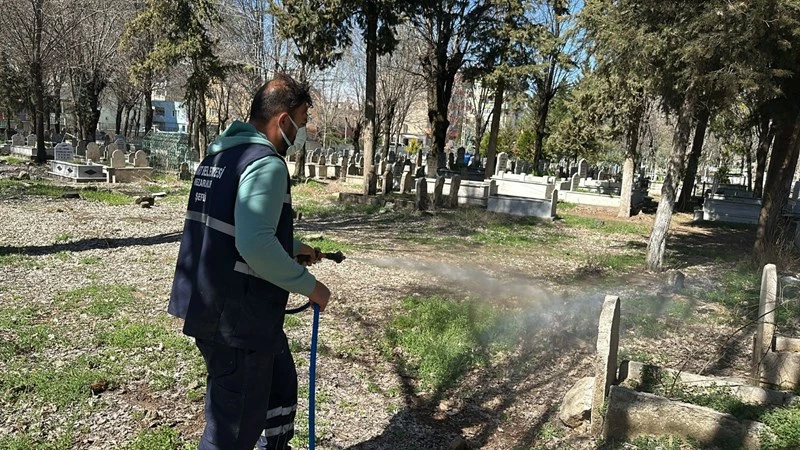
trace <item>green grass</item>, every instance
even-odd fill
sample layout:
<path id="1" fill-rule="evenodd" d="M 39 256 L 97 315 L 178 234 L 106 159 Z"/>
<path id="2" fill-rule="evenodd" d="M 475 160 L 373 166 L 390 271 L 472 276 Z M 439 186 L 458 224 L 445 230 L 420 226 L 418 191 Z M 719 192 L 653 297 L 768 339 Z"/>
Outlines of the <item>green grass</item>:
<path id="1" fill-rule="evenodd" d="M 57 300 L 62 301 L 64 307 L 69 308 L 79 306 L 83 306 L 85 312 L 94 316 L 105 318 L 110 317 L 126 306 L 132 304 L 135 300 L 134 294 L 135 288 L 127 285 L 99 285 L 95 284 L 64 292 L 57 296 Z"/>
<path id="2" fill-rule="evenodd" d="M 542 231 L 543 226 L 535 226 L 542 225 L 537 223 L 533 225 L 496 223 L 498 224 L 491 224 L 486 228 L 475 233 L 471 238 L 472 240 L 486 245 L 497 246 L 520 247 L 529 247 L 535 245 L 553 245 L 563 241 L 571 239 L 572 237 L 553 230 Z"/>
<path id="3" fill-rule="evenodd" d="M 11 165 L 22 164 L 32 161 L 30 159 L 26 159 L 14 156 L 1 156 L 0 159 Z"/>
<path id="4" fill-rule="evenodd" d="M 110 206 L 126 205 L 132 203 L 132 197 L 115 191 L 105 190 L 99 190 L 95 191 L 89 190 L 83 190 L 80 194 L 84 199 L 103 203 Z"/>
<path id="5" fill-rule="evenodd" d="M 629 222 L 611 219 L 600 219 L 573 214 L 559 214 L 564 220 L 564 224 L 568 227 L 587 229 L 594 230 L 604 233 L 627 234 L 633 234 L 640 235 L 649 233 L 649 228 L 646 224 L 637 222 Z"/>
<path id="6" fill-rule="evenodd" d="M 14 180 L 0 180 L 0 196 L 17 195 L 38 196 L 42 196 L 54 198 L 59 198 L 64 194 L 68 192 L 75 192 L 76 189 L 66 186 L 60 186 L 41 181 L 35 181 L 25 182 Z M 105 190 L 80 189 L 79 192 L 82 198 L 88 200 L 101 202 L 110 206 L 130 204 L 133 199 L 129 196 L 115 191 Z"/>
<path id="7" fill-rule="evenodd" d="M 32 269 L 38 267 L 37 261 L 34 257 L 27 255 L 19 253 L 10 253 L 8 254 L 0 255 L 0 267 L 4 266 L 11 267 L 16 267 L 26 269 Z"/>
<path id="8" fill-rule="evenodd" d="M 70 233 L 66 232 L 64 233 L 59 233 L 59 234 L 55 236 L 55 243 L 64 243 L 68 242 L 72 239 L 72 235 Z"/>
<path id="9" fill-rule="evenodd" d="M 37 323 L 39 319 L 39 310 L 32 306 L 25 306 L 18 308 L 12 306 L 0 309 L 0 330 L 4 330 L 8 333 L 0 334 L 0 357 L 6 358 L 16 355 L 24 355 L 29 353 L 41 351 L 49 339 L 49 335 L 55 334 L 53 329 L 48 325 Z"/>
<path id="10" fill-rule="evenodd" d="M 402 356 L 395 356 L 403 369 L 420 380 L 423 386 L 441 391 L 451 386 L 466 372 L 474 367 L 488 363 L 497 351 L 510 348 L 516 343 L 515 336 L 521 325 L 518 321 L 509 322 L 502 320 L 515 316 L 491 306 L 475 302 L 457 302 L 439 297 L 406 297 L 401 304 L 401 313 L 391 320 L 386 336 L 384 346 L 387 353 L 392 354 L 391 348 L 402 348 Z"/>
<path id="11" fill-rule="evenodd" d="M 102 260 L 99 257 L 95 256 L 86 256 L 88 257 L 83 257 L 79 259 L 80 264 L 85 265 L 95 265 L 99 264 Z"/>
<path id="12" fill-rule="evenodd" d="M 717 289 L 707 289 L 698 293 L 699 297 L 708 302 L 721 304 L 731 311 L 732 316 L 737 320 L 752 320 L 757 317 L 760 292 L 760 272 L 751 263 L 739 263 L 730 270 L 724 270 Z"/>
<path id="13" fill-rule="evenodd" d="M 290 329 L 297 328 L 303 325 L 302 321 L 297 315 L 287 314 L 284 320 L 284 329 Z"/>
<path id="14" fill-rule="evenodd" d="M 166 349 L 188 351 L 192 350 L 192 345 L 190 341 L 176 334 L 164 325 L 160 324 L 132 322 L 126 319 L 121 319 L 112 323 L 97 334 L 96 340 L 98 344 L 122 349 L 149 348 L 162 346 Z"/>
<path id="15" fill-rule="evenodd" d="M 140 431 L 129 444 L 122 447 L 122 450 L 187 450 L 192 448 L 196 448 L 196 444 L 190 442 L 181 437 L 176 430 L 165 425 L 163 425 L 155 429 L 149 429 Z"/>
<path id="16" fill-rule="evenodd" d="M 776 436 L 773 438 L 762 436 L 762 450 L 787 450 L 800 448 L 800 407 L 795 406 L 788 408 L 779 408 L 765 413 L 759 420 L 768 426 Z"/>
<path id="17" fill-rule="evenodd" d="M 621 317 L 621 322 L 624 329 L 634 331 L 636 334 L 651 338 L 661 337 L 670 330 L 677 330 L 693 318 L 691 305 L 684 300 L 647 295 L 646 296 L 627 298 Z"/>
<path id="18" fill-rule="evenodd" d="M 74 441 L 71 430 L 60 435 L 54 439 L 52 438 L 36 436 L 30 433 L 26 433 L 22 435 L 0 437 L 0 449 L 9 450 L 59 450 L 72 448 Z"/>
<path id="19" fill-rule="evenodd" d="M 13 364 L 0 376 L 0 394 L 14 402 L 23 399 L 27 402 L 33 401 L 37 403 L 62 407 L 73 405 L 86 400 L 92 396 L 91 385 L 102 381 L 112 388 L 118 384 L 119 366 L 105 363 L 98 363 L 96 358 L 80 357 L 76 360 L 68 363 L 61 367 L 56 367 L 50 364 L 42 368 L 34 368 L 20 367 Z"/>

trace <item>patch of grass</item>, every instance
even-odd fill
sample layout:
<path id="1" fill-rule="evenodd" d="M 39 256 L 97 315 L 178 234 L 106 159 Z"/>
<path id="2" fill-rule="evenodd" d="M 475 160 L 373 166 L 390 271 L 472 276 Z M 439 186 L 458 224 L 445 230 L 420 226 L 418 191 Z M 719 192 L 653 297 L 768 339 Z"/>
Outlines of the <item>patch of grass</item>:
<path id="1" fill-rule="evenodd" d="M 106 190 L 99 190 L 95 191 L 89 190 L 83 190 L 81 193 L 81 197 L 87 200 L 97 201 L 105 204 L 111 206 L 126 205 L 132 203 L 132 198 L 125 194 L 114 191 Z"/>
<path id="2" fill-rule="evenodd" d="M 657 437 L 649 436 L 641 436 L 627 443 L 621 442 L 609 442 L 605 443 L 598 448 L 601 450 L 627 450 L 631 449 L 642 450 L 699 450 L 703 448 L 699 443 L 689 439 L 685 439 L 674 436 L 661 436 Z"/>
<path id="3" fill-rule="evenodd" d="M 574 214 L 559 214 L 563 218 L 566 226 L 570 227 L 587 229 L 599 231 L 604 233 L 627 234 L 635 234 L 640 235 L 649 233 L 649 228 L 646 224 L 638 222 L 629 222 L 611 219 L 601 219 Z"/>
<path id="4" fill-rule="evenodd" d="M 476 302 L 457 302 L 439 297 L 407 297 L 401 302 L 402 313 L 396 316 L 389 325 L 384 344 L 385 349 L 396 357 L 407 372 L 419 378 L 424 386 L 441 391 L 454 384 L 460 376 L 475 366 L 487 363 L 497 351 L 510 348 L 515 342 L 516 331 L 521 327 L 521 322 L 508 322 L 502 319 L 515 316 L 500 312 L 498 308 Z M 401 349 L 399 354 L 391 349 Z"/>
<path id="5" fill-rule="evenodd" d="M 626 306 L 621 315 L 622 328 L 632 331 L 636 334 L 651 338 L 663 336 L 668 330 L 679 328 L 691 314 L 691 306 L 684 301 L 653 295 L 634 297 L 627 300 Z"/>
<path id="6" fill-rule="evenodd" d="M 2 156 L 0 159 L 1 160 L 5 161 L 7 164 L 12 165 L 23 164 L 27 162 L 30 162 L 30 159 L 26 159 L 14 156 Z"/>
<path id="7" fill-rule="evenodd" d="M 757 317 L 760 292 L 760 271 L 750 263 L 739 263 L 731 270 L 724 271 L 716 289 L 709 289 L 699 292 L 699 297 L 706 301 L 723 305 L 730 310 L 733 316 L 739 320 L 752 320 Z"/>
<path id="8" fill-rule="evenodd" d="M 181 437 L 176 430 L 165 425 L 152 430 L 149 429 L 140 431 L 129 444 L 121 448 L 124 450 L 181 450 L 185 449 L 196 448 L 196 446 Z"/>
<path id="9" fill-rule="evenodd" d="M 80 258 L 79 263 L 83 265 L 96 265 L 98 264 L 102 261 L 100 257 L 94 256 L 86 256 L 88 257 L 84 257 Z"/>
<path id="10" fill-rule="evenodd" d="M 95 284 L 65 292 L 56 297 L 63 302 L 65 307 L 84 305 L 84 311 L 89 314 L 104 318 L 109 318 L 122 308 L 134 302 L 135 298 L 133 294 L 136 288 L 126 285 L 97 285 Z"/>
<path id="11" fill-rule="evenodd" d="M 284 321 L 284 328 L 287 329 L 297 328 L 302 326 L 302 320 L 296 315 L 290 314 L 286 314 Z"/>
<path id="12" fill-rule="evenodd" d="M 55 236 L 55 243 L 65 243 L 72 239 L 72 237 L 71 233 L 66 232 L 64 233 L 59 233 L 59 234 Z"/>
<path id="13" fill-rule="evenodd" d="M 800 406 L 795 406 L 788 408 L 779 408 L 765 413 L 759 420 L 771 428 L 776 437 L 762 436 L 762 449 L 767 450 L 787 450 L 800 448 Z"/>
<path id="14" fill-rule="evenodd" d="M 124 319 L 116 321 L 97 334 L 97 344 L 123 349 L 163 347 L 164 349 L 189 351 L 192 347 L 191 342 L 178 335 L 163 325 L 159 324 L 133 322 Z"/>
<path id="15" fill-rule="evenodd" d="M 0 309 L 0 330 L 6 331 L 0 334 L 0 356 L 5 358 L 40 351 L 49 339 L 48 335 L 53 334 L 53 329 L 45 324 L 37 323 L 39 310 L 31 306 L 25 306 L 20 308 L 13 307 Z"/>
<path id="16" fill-rule="evenodd" d="M 492 224 L 487 228 L 478 232 L 472 236 L 473 240 L 486 245 L 493 245 L 519 247 L 528 247 L 534 245 L 548 245 L 557 243 L 571 238 L 571 236 L 549 230 L 545 232 L 536 234 L 531 226 L 508 224 Z"/>
<path id="17" fill-rule="evenodd" d="M 28 433 L 21 435 L 0 437 L 0 448 L 6 450 L 59 450 L 73 447 L 74 439 L 71 430 L 60 435 L 54 439 L 50 437 L 38 436 Z"/>
<path id="18" fill-rule="evenodd" d="M 101 384 L 111 389 L 118 384 L 116 380 L 119 374 L 119 368 L 113 365 L 105 364 L 99 364 L 91 358 L 82 357 L 61 367 L 48 366 L 43 368 L 33 368 L 11 367 L 0 376 L 0 390 L 5 398 L 15 401 L 24 398 L 26 402 L 33 399 L 43 404 L 54 405 L 63 407 L 83 401 L 91 397 L 92 393 L 92 387 Z"/>
<path id="19" fill-rule="evenodd" d="M 0 255 L 0 266 L 16 267 L 26 269 L 32 269 L 38 267 L 36 258 L 31 256 L 20 253 L 10 253 L 8 254 Z"/>

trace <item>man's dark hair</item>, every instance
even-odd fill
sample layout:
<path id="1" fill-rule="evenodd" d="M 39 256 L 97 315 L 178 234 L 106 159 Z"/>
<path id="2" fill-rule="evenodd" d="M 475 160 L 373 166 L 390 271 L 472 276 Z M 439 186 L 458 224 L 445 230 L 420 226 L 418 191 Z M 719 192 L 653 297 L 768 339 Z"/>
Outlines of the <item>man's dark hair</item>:
<path id="1" fill-rule="evenodd" d="M 299 107 L 304 104 L 311 106 L 312 103 L 308 84 L 298 82 L 291 77 L 285 74 L 277 74 L 274 78 L 259 88 L 254 97 L 250 109 L 249 120 L 253 122 L 266 123 L 271 118 L 284 112 L 292 113 Z"/>

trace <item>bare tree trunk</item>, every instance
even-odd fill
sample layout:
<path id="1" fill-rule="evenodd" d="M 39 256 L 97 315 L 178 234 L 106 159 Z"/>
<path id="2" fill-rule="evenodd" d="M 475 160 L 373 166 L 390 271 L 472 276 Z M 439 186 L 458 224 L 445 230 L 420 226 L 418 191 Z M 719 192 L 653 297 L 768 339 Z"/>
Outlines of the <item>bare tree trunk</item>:
<path id="1" fill-rule="evenodd" d="M 674 133 L 672 150 L 666 175 L 663 183 L 661 195 L 652 231 L 647 248 L 647 268 L 652 271 L 661 271 L 666 245 L 666 241 L 671 221 L 677 186 L 678 177 L 684 167 L 686 152 L 691 131 L 691 127 L 693 103 L 690 99 L 686 99 L 680 110 Z"/>
<path id="2" fill-rule="evenodd" d="M 786 229 L 782 213 L 787 203 L 793 177 L 800 154 L 800 116 L 795 112 L 793 120 L 784 120 L 772 125 L 778 127 L 775 134 L 775 140 L 763 195 L 758 227 L 754 247 L 754 257 L 759 266 L 768 263 L 780 263 L 779 259 Z"/>
<path id="3" fill-rule="evenodd" d="M 44 163 L 47 157 L 45 148 L 44 129 L 44 92 L 42 58 L 41 50 L 43 26 L 43 14 L 44 0 L 36 0 L 34 4 L 34 54 L 33 63 L 31 67 L 31 73 L 34 84 L 35 108 L 35 125 L 37 140 L 37 152 L 36 161 L 39 163 Z"/>
<path id="4" fill-rule="evenodd" d="M 633 183 L 635 174 L 635 164 L 638 156 L 637 151 L 639 143 L 640 130 L 640 126 L 644 112 L 644 102 L 633 112 L 628 123 L 626 158 L 623 167 L 623 174 L 620 197 L 620 207 L 618 213 L 618 217 L 627 218 L 631 217 L 633 187 Z"/>
<path id="5" fill-rule="evenodd" d="M 749 142 L 751 143 L 747 146 L 746 151 L 747 183 L 747 191 L 753 191 L 752 166 L 752 141 Z"/>
<path id="6" fill-rule="evenodd" d="M 297 152 L 296 154 L 294 170 L 292 176 L 294 178 L 302 181 L 305 177 L 305 164 L 307 152 L 305 143 Z"/>
<path id="7" fill-rule="evenodd" d="M 775 126 L 771 122 L 769 117 L 763 117 L 759 127 L 759 144 L 756 153 L 756 163 L 757 165 L 753 190 L 755 198 L 762 198 L 763 194 L 764 180 L 766 169 L 767 158 L 775 136 Z"/>
<path id="8" fill-rule="evenodd" d="M 366 7 L 366 75 L 365 98 L 365 124 L 363 129 L 364 143 L 364 156 L 363 160 L 364 182 L 363 194 L 368 195 L 374 195 L 377 193 L 370 191 L 370 187 L 366 180 L 373 167 L 375 142 L 377 91 L 377 38 L 378 18 L 377 5 L 372 1 L 368 1 Z"/>
<path id="9" fill-rule="evenodd" d="M 152 92 L 152 89 L 145 89 L 143 93 L 145 102 L 145 133 L 149 132 L 152 129 L 153 121 Z"/>
<path id="10" fill-rule="evenodd" d="M 496 170 L 495 163 L 497 142 L 498 138 L 501 115 L 505 84 L 505 80 L 502 77 L 498 79 L 495 92 L 490 132 L 487 153 L 487 162 L 484 174 L 484 179 L 489 179 L 495 174 Z"/>
<path id="11" fill-rule="evenodd" d="M 691 203 L 695 180 L 699 161 L 702 151 L 705 136 L 710 116 L 710 112 L 707 108 L 703 107 L 699 112 L 692 146 L 683 180 L 682 187 L 676 210 L 683 212 L 692 212 L 693 208 Z"/>
<path id="12" fill-rule="evenodd" d="M 125 106 L 122 102 L 118 102 L 115 120 L 115 134 L 119 135 L 122 130 L 122 117 L 124 112 Z"/>

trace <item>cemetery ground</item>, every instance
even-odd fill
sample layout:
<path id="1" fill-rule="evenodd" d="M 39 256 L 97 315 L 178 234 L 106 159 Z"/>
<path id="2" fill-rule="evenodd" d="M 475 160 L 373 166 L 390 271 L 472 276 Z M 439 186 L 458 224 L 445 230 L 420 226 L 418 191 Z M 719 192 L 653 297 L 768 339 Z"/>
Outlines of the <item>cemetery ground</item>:
<path id="1" fill-rule="evenodd" d="M 643 265 L 651 214 L 618 221 L 613 210 L 559 204 L 559 221 L 549 222 L 492 215 L 474 208 L 421 213 L 388 207 L 342 205 L 334 201 L 338 192 L 359 190 L 344 183 L 309 183 L 294 187 L 294 206 L 302 215 L 295 233 L 324 250 L 342 250 L 348 257 L 341 265 L 325 260 L 311 269 L 334 293 L 321 322 L 318 365 L 317 426 L 319 449 L 445 449 L 459 436 L 473 449 L 695 448 L 679 439 L 640 439 L 632 443 L 601 442 L 588 436 L 586 427 L 571 431 L 560 423 L 558 413 L 564 394 L 579 378 L 592 375 L 598 315 L 606 293 L 622 298 L 621 357 L 696 373 L 747 376 L 752 330 L 748 323 L 757 313 L 760 270 L 747 262 L 754 228 L 691 225 L 689 215 L 676 215 L 666 264 L 686 274 L 686 287 L 676 291 L 664 275 L 644 272 Z M 0 173 L 0 449 L 194 449 L 201 430 L 205 375 L 202 360 L 192 341 L 181 334 L 181 322 L 167 315 L 166 308 L 190 184 L 162 174 L 155 181 L 113 186 L 62 185 L 45 177 L 43 169 L 2 157 Z M 294 447 L 307 447 L 306 406 L 311 317 L 309 312 L 286 318 L 285 326 L 298 368 L 300 395 Z M 760 414 L 760 420 L 800 421 L 800 409 L 753 412 L 723 396 L 661 387 L 660 393 L 727 411 Z M 782 332 L 796 330 L 795 311 L 783 309 L 777 314 Z M 167 193 L 150 208 L 140 208 L 133 199 L 154 191 Z M 32 180 L 15 180 L 21 170 L 30 172 Z M 61 198 L 66 192 L 78 192 L 81 198 Z"/>

